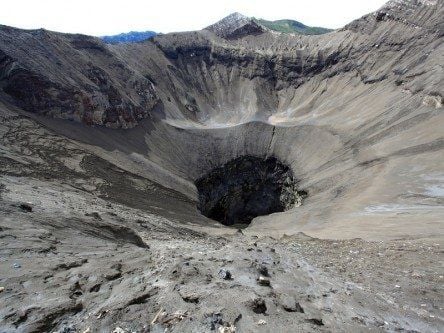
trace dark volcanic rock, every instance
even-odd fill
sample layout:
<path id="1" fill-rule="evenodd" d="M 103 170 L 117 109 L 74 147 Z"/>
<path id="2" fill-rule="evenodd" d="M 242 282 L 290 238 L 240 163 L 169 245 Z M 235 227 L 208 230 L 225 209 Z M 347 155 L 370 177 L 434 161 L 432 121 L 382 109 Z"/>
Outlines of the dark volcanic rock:
<path id="1" fill-rule="evenodd" d="M 30 112 L 79 121 L 89 125 L 103 125 L 114 128 L 121 127 L 126 128 L 135 126 L 141 119 L 146 118 L 158 101 L 152 82 L 129 68 L 112 54 L 100 39 L 81 35 L 69 35 L 40 30 L 27 32 L 7 27 L 0 27 L 0 88 L 11 97 L 16 105 Z M 13 46 L 19 40 L 23 46 L 19 48 Z"/>
<path id="2" fill-rule="evenodd" d="M 218 274 L 220 278 L 221 278 L 225 280 L 230 280 L 232 279 L 232 275 L 230 271 L 226 269 L 221 269 Z"/>
<path id="3" fill-rule="evenodd" d="M 253 312 L 257 314 L 265 314 L 267 310 L 266 304 L 264 299 L 260 298 L 256 298 L 250 302 L 250 306 Z"/>
<path id="4" fill-rule="evenodd" d="M 266 286 L 269 287 L 271 286 L 271 282 L 269 278 L 263 276 L 259 276 L 257 279 L 257 283 L 262 286 Z"/>
<path id="5" fill-rule="evenodd" d="M 275 157 L 264 159 L 251 156 L 244 156 L 231 161 L 220 167 L 213 170 L 207 175 L 197 180 L 196 184 L 199 194 L 199 209 L 206 216 L 227 225 L 231 225 L 240 223 L 247 224 L 255 217 L 285 210 L 291 207 L 300 199 L 295 187 L 295 181 L 290 168 L 282 164 Z"/>
<path id="6" fill-rule="evenodd" d="M 304 313 L 304 309 L 302 307 L 292 296 L 288 295 L 281 295 L 279 299 L 279 301 L 285 311 L 290 312 L 295 312 Z"/>
<path id="7" fill-rule="evenodd" d="M 257 35 L 262 33 L 266 31 L 267 29 L 252 19 L 245 16 L 239 13 L 233 13 L 228 16 L 224 18 L 216 23 L 205 29 L 211 31 L 220 37 L 228 39 L 235 39 L 250 35 Z"/>
<path id="8" fill-rule="evenodd" d="M 32 212 L 33 210 L 33 209 L 32 205 L 31 205 L 27 203 L 21 203 L 19 207 L 25 212 Z"/>

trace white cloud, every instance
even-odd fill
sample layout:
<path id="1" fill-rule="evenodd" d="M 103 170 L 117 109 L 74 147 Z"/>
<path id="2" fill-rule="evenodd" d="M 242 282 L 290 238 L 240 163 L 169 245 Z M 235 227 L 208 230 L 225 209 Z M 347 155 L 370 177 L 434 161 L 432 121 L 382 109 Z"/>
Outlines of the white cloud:
<path id="1" fill-rule="evenodd" d="M 192 0 L 185 1 L 177 0 L 165 0 L 149 1 L 135 0 L 105 1 L 83 0 L 15 0 L 2 2 L 0 10 L 0 24 L 8 25 L 26 29 L 43 28 L 56 31 L 99 35 L 112 34 L 134 30 L 152 30 L 165 33 L 176 31 L 197 30 L 215 22 L 225 16 L 236 11 L 248 16 L 253 16 L 272 20 L 285 18 L 298 20 L 305 24 L 334 28 L 338 28 L 361 16 L 377 9 L 384 4 L 386 0 L 255 0 L 222 0 L 214 1 Z"/>

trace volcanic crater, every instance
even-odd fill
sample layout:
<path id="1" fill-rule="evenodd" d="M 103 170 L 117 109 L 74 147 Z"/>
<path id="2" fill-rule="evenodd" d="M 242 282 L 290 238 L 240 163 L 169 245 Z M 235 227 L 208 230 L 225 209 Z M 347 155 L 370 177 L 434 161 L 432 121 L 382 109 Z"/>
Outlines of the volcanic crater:
<path id="1" fill-rule="evenodd" d="M 195 182 L 199 196 L 199 210 L 206 216 L 227 225 L 244 224 L 249 224 L 254 217 L 284 211 L 293 207 L 296 203 L 300 205 L 302 201 L 301 194 L 306 192 L 297 191 L 291 169 L 272 157 L 266 159 L 250 156 L 243 156 L 228 162 L 222 166 L 212 170 L 206 175 Z"/>
<path id="2" fill-rule="evenodd" d="M 444 68 L 444 3 L 438 0 L 392 0 L 380 9 L 330 33 L 312 36 L 278 33 L 236 13 L 200 31 L 164 34 L 139 43 L 108 45 L 97 37 L 0 26 L 0 208 L 1 288 L 0 331 L 73 331 L 202 332 L 214 329 L 225 332 L 272 331 L 399 331 L 436 332 L 442 329 L 442 267 L 438 267 L 443 230 Z M 251 304 L 262 304 L 259 313 Z"/>

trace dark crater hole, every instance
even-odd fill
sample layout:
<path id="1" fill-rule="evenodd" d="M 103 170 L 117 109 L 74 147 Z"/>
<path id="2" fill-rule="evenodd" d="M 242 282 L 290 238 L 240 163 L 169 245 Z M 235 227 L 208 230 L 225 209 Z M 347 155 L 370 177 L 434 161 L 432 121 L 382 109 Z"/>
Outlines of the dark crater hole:
<path id="1" fill-rule="evenodd" d="M 287 210 L 296 205 L 300 205 L 306 192 L 297 190 L 295 180 L 291 169 L 274 157 L 262 158 L 251 156 L 242 156 L 212 170 L 206 175 L 200 178 L 195 182 L 199 196 L 199 202 L 198 207 L 202 214 L 225 225 L 232 225 L 247 226 L 253 218 Z"/>

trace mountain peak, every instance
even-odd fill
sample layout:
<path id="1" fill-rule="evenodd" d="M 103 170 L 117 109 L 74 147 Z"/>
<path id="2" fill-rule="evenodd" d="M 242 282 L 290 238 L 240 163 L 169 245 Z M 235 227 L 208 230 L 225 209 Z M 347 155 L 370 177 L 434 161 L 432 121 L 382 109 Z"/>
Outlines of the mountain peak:
<path id="1" fill-rule="evenodd" d="M 247 35 L 255 35 L 260 34 L 268 30 L 251 18 L 245 16 L 237 12 L 234 12 L 212 25 L 211 25 L 204 29 L 211 31 L 220 37 L 228 39 L 235 39 L 243 37 Z"/>
<path id="2" fill-rule="evenodd" d="M 250 19 L 246 16 L 238 12 L 233 12 L 221 20 L 248 20 Z"/>

